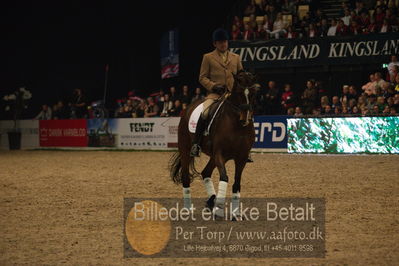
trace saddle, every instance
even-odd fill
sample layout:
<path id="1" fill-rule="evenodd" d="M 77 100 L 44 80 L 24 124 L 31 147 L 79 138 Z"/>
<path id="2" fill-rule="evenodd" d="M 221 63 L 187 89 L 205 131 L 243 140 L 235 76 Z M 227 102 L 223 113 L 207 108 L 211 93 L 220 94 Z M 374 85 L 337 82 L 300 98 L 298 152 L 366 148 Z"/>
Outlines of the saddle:
<path id="1" fill-rule="evenodd" d="M 209 132 L 215 118 L 219 112 L 220 109 L 224 102 L 224 98 L 221 97 L 213 102 L 208 108 L 208 115 L 205 122 L 206 122 L 206 129 L 204 132 L 205 136 L 209 135 Z M 203 103 L 201 103 L 201 104 L 197 106 L 191 114 L 190 117 L 188 125 L 190 133 L 195 133 L 197 123 L 200 116 L 204 109 Z"/>

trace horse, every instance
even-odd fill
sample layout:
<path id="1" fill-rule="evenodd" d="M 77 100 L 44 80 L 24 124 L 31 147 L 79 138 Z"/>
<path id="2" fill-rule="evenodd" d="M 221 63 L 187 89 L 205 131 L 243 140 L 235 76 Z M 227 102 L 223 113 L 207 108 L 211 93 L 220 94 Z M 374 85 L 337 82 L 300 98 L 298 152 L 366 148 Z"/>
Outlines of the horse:
<path id="1" fill-rule="evenodd" d="M 181 117 L 178 128 L 178 151 L 171 157 L 170 164 L 170 175 L 173 182 L 177 184 L 182 184 L 183 188 L 183 198 L 184 208 L 191 209 L 191 197 L 190 184 L 196 176 L 201 176 L 207 192 L 208 199 L 206 205 L 216 218 L 223 218 L 228 178 L 225 165 L 229 160 L 234 160 L 235 168 L 234 183 L 232 187 L 232 209 L 236 218 L 240 217 L 239 210 L 239 206 L 241 186 L 241 177 L 249 154 L 255 140 L 255 136 L 253 120 L 253 108 L 256 92 L 254 75 L 251 72 L 241 71 L 234 75 L 234 84 L 230 93 L 226 92 L 217 100 L 220 106 L 207 135 L 202 137 L 200 145 L 202 152 L 210 157 L 207 164 L 200 174 L 198 173 L 194 164 L 194 157 L 190 157 L 190 150 L 194 134 L 190 133 L 188 127 L 190 116 L 193 111 L 204 100 L 199 100 L 189 105 Z M 216 194 L 211 177 L 215 168 L 217 168 L 220 176 L 218 187 L 218 194 Z"/>

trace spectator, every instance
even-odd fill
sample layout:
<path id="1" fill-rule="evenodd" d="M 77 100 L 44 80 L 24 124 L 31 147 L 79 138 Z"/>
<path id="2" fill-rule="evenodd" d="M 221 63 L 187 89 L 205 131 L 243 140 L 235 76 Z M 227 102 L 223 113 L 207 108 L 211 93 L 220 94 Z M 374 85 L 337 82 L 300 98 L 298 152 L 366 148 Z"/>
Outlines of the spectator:
<path id="1" fill-rule="evenodd" d="M 312 38 L 317 37 L 318 35 L 318 33 L 313 23 L 310 23 L 309 26 L 307 34 L 307 37 Z"/>
<path id="2" fill-rule="evenodd" d="M 329 106 L 329 100 L 327 96 L 323 96 L 324 97 L 321 97 L 320 102 L 320 106 L 323 110 L 328 104 Z"/>
<path id="3" fill-rule="evenodd" d="M 364 29 L 364 33 L 373 33 L 377 32 L 377 27 L 378 29 L 376 22 L 375 24 L 375 20 L 374 17 L 371 17 L 370 19 L 370 23 L 367 28 Z"/>
<path id="4" fill-rule="evenodd" d="M 379 32 L 382 33 L 392 32 L 391 31 L 391 25 L 390 27 L 389 23 L 387 19 L 384 19 Z"/>
<path id="5" fill-rule="evenodd" d="M 353 115 L 359 115 L 360 111 L 359 113 L 359 108 L 356 106 L 355 105 L 352 109 L 348 108 L 349 111 L 350 109 L 349 113 Z"/>
<path id="6" fill-rule="evenodd" d="M 75 119 L 84 118 L 86 114 L 86 100 L 81 89 L 80 88 L 76 88 L 73 93 L 73 98 L 71 103 L 69 103 L 69 105 L 71 109 L 72 115 L 71 115 L 73 119 Z"/>
<path id="7" fill-rule="evenodd" d="M 339 100 L 339 97 L 337 96 L 333 96 L 332 101 L 331 107 L 334 109 L 337 107 L 341 108 L 342 106 L 342 105 Z"/>
<path id="8" fill-rule="evenodd" d="M 289 116 L 293 116 L 295 112 L 294 109 L 295 108 L 289 108 L 287 111 L 287 115 Z"/>
<path id="9" fill-rule="evenodd" d="M 145 110 L 144 117 L 154 117 L 158 116 L 159 112 L 159 108 L 158 105 L 156 105 L 152 97 L 148 97 L 147 100 L 148 103 Z"/>
<path id="10" fill-rule="evenodd" d="M 187 104 L 191 102 L 191 96 L 189 92 L 189 89 L 187 85 L 184 85 L 182 88 L 182 93 L 180 97 L 180 101 L 183 103 L 187 103 Z"/>
<path id="11" fill-rule="evenodd" d="M 278 39 L 286 33 L 286 26 L 282 18 L 282 14 L 278 12 L 277 17 L 273 24 L 273 31 L 270 32 L 270 35 L 275 38 Z"/>
<path id="12" fill-rule="evenodd" d="M 298 37 L 298 36 L 297 32 L 294 31 L 292 26 L 288 26 L 287 30 L 287 34 L 286 32 L 285 37 L 288 39 L 294 39 Z"/>
<path id="13" fill-rule="evenodd" d="M 160 115 L 161 117 L 165 117 L 169 116 L 169 114 L 173 107 L 173 103 L 170 99 L 168 94 L 165 94 L 163 103 L 161 107 L 160 108 L 161 112 Z"/>
<path id="14" fill-rule="evenodd" d="M 241 30 L 240 29 L 242 28 L 243 24 L 242 20 L 239 16 L 235 15 L 237 16 L 234 16 L 233 20 L 233 24 L 236 25 L 237 29 Z"/>
<path id="15" fill-rule="evenodd" d="M 191 102 L 194 102 L 198 100 L 203 100 L 205 97 L 203 93 L 202 95 L 201 89 L 202 88 L 198 87 L 195 89 L 195 93 L 191 100 Z"/>
<path id="16" fill-rule="evenodd" d="M 304 115 L 303 114 L 302 111 L 300 107 L 296 107 L 295 110 L 294 116 L 296 117 L 300 117 Z"/>
<path id="17" fill-rule="evenodd" d="M 370 19 L 368 13 L 369 12 L 365 12 L 361 13 L 361 15 L 359 19 L 359 23 L 362 29 L 363 30 L 369 26 L 370 24 Z"/>
<path id="18" fill-rule="evenodd" d="M 256 1 L 252 0 L 251 1 L 246 7 L 244 11 L 244 15 L 247 16 L 252 15 L 250 14 L 255 14 L 256 10 L 255 2 Z"/>
<path id="19" fill-rule="evenodd" d="M 141 100 L 139 104 L 136 109 L 133 110 L 132 115 L 133 117 L 138 118 L 143 118 L 145 114 L 146 108 L 147 110 L 147 105 L 145 101 L 146 100 Z"/>
<path id="20" fill-rule="evenodd" d="M 367 103 L 365 107 L 369 110 L 372 110 L 376 104 L 376 96 L 374 95 L 370 95 L 367 99 Z"/>
<path id="21" fill-rule="evenodd" d="M 254 38 L 254 33 L 252 29 L 248 23 L 247 23 L 244 25 L 243 40 L 253 40 Z"/>
<path id="22" fill-rule="evenodd" d="M 380 72 L 376 72 L 374 75 L 374 90 L 376 95 L 378 94 L 377 90 L 382 88 L 383 83 L 385 83 L 385 80 L 382 79 L 382 74 Z"/>
<path id="23" fill-rule="evenodd" d="M 336 36 L 344 36 L 348 35 L 349 31 L 347 26 L 346 26 L 342 20 L 339 20 L 338 25 L 336 31 Z"/>
<path id="24" fill-rule="evenodd" d="M 312 80 L 308 80 L 306 86 L 306 88 L 303 93 L 302 98 L 303 105 L 305 109 L 305 114 L 310 114 L 315 106 L 316 105 L 317 97 L 317 91 L 315 87 L 315 82 Z"/>
<path id="25" fill-rule="evenodd" d="M 123 108 L 122 106 L 122 111 L 119 115 L 119 118 L 131 118 L 133 117 L 132 113 L 132 109 L 127 105 L 126 104 Z"/>
<path id="26" fill-rule="evenodd" d="M 394 84 L 395 88 L 395 93 L 399 93 L 399 75 L 396 75 Z"/>
<path id="27" fill-rule="evenodd" d="M 69 113 L 67 109 L 64 105 L 63 100 L 62 102 L 61 100 L 57 102 L 56 107 L 56 111 L 53 112 L 53 115 L 54 119 L 68 119 L 69 117 Z"/>
<path id="28" fill-rule="evenodd" d="M 350 100 L 348 99 L 349 93 L 349 85 L 343 85 L 342 92 L 340 100 L 341 102 L 345 102 L 343 101 L 347 102 Z"/>
<path id="29" fill-rule="evenodd" d="M 325 18 L 321 20 L 320 31 L 320 36 L 323 37 L 328 36 L 329 27 L 328 25 L 327 18 L 326 20 Z"/>
<path id="30" fill-rule="evenodd" d="M 272 29 L 272 24 L 268 16 L 266 15 L 264 15 L 263 26 L 263 27 L 266 32 L 270 32 Z"/>
<path id="31" fill-rule="evenodd" d="M 41 111 L 39 113 L 34 119 L 39 120 L 51 120 L 52 118 L 52 111 L 50 107 L 47 104 L 43 104 L 42 107 Z"/>
<path id="32" fill-rule="evenodd" d="M 180 99 L 180 97 L 176 90 L 175 86 L 171 86 L 173 87 L 170 87 L 170 100 L 173 102 L 178 99 Z"/>
<path id="33" fill-rule="evenodd" d="M 346 26 L 349 26 L 350 24 L 351 19 L 351 15 L 349 9 L 345 9 L 347 10 L 344 10 L 344 15 L 341 19 Z"/>
<path id="34" fill-rule="evenodd" d="M 282 110 L 286 113 L 288 109 L 294 107 L 294 94 L 291 89 L 291 85 L 289 84 L 285 84 L 284 91 L 283 95 L 282 93 L 281 102 Z"/>
<path id="35" fill-rule="evenodd" d="M 328 36 L 336 36 L 337 26 L 336 20 L 334 19 L 331 20 L 331 25 L 328 30 L 327 35 Z"/>
<path id="36" fill-rule="evenodd" d="M 182 109 L 181 101 L 180 100 L 176 100 L 174 103 L 174 105 L 170 112 L 170 116 L 179 117 L 181 115 Z"/>
<path id="37" fill-rule="evenodd" d="M 258 40 L 266 40 L 267 38 L 267 33 L 264 29 L 262 24 L 258 24 L 257 26 L 257 30 L 255 32 L 255 39 Z"/>
<path id="38" fill-rule="evenodd" d="M 392 54 L 390 63 L 388 64 L 388 68 L 389 80 L 392 82 L 394 82 L 397 74 L 397 69 L 395 69 L 395 65 L 397 67 L 399 67 L 399 63 L 396 55 L 393 55 Z"/>
<path id="39" fill-rule="evenodd" d="M 281 7 L 281 11 L 286 14 L 295 14 L 296 10 L 296 7 L 294 1 L 290 0 L 284 0 L 282 5 Z"/>
<path id="40" fill-rule="evenodd" d="M 385 15 L 382 11 L 381 7 L 377 7 L 375 11 L 375 22 L 378 28 L 380 28 L 382 25 L 384 21 Z"/>
<path id="41" fill-rule="evenodd" d="M 280 108 L 279 101 L 279 90 L 276 86 L 276 85 L 275 81 L 269 81 L 268 85 L 268 89 L 264 97 L 266 105 L 265 107 L 266 111 L 265 113 L 269 115 L 279 114 L 280 113 L 279 106 Z"/>
<path id="42" fill-rule="evenodd" d="M 376 106 L 378 107 L 378 113 L 382 113 L 384 110 L 386 106 L 388 106 L 385 102 L 385 98 L 381 96 L 377 98 L 377 102 Z"/>
<path id="43" fill-rule="evenodd" d="M 236 24 L 234 24 L 232 25 L 231 38 L 233 40 L 241 40 L 242 38 L 242 34 L 239 28 L 238 28 Z"/>
<path id="44" fill-rule="evenodd" d="M 356 20 L 352 20 L 350 26 L 349 31 L 351 35 L 358 35 L 362 33 L 362 29 L 361 28 L 358 24 Z"/>
<path id="45" fill-rule="evenodd" d="M 375 83 L 374 74 L 370 74 L 369 79 L 370 81 L 366 84 L 362 86 L 362 90 L 368 95 L 374 94 L 376 93 L 375 90 L 375 85 L 374 87 Z"/>
<path id="46" fill-rule="evenodd" d="M 326 105 L 323 109 L 322 107 L 322 114 L 326 115 L 330 115 L 333 114 L 333 110 L 332 110 L 330 105 Z"/>
<path id="47" fill-rule="evenodd" d="M 358 97 L 357 91 L 354 85 L 350 85 L 352 86 L 349 86 L 349 93 L 347 97 L 348 97 L 348 100 L 355 99 L 359 98 Z"/>

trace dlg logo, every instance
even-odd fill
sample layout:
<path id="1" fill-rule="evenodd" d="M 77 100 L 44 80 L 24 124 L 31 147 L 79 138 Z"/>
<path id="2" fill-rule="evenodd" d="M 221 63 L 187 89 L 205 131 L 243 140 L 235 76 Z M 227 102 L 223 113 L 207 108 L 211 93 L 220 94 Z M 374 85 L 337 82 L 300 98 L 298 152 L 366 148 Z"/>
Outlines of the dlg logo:
<path id="1" fill-rule="evenodd" d="M 287 142 L 286 117 L 256 117 L 254 124 L 255 130 L 255 143 L 254 148 L 287 148 Z"/>

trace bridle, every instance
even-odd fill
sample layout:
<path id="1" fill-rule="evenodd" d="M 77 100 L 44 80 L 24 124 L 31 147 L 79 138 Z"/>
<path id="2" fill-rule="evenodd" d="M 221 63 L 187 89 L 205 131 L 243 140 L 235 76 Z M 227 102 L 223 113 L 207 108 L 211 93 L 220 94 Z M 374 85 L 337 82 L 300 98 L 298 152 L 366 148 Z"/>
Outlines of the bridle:
<path id="1" fill-rule="evenodd" d="M 231 94 L 227 95 L 226 96 L 226 91 L 225 94 L 222 96 L 225 96 L 225 102 L 229 104 L 236 112 L 240 114 L 242 111 L 246 111 L 246 119 L 244 125 L 243 123 L 243 127 L 248 126 L 249 124 L 252 120 L 250 112 L 253 110 L 253 107 L 249 99 L 250 89 L 252 89 L 256 86 L 254 85 L 247 87 L 244 88 L 244 94 L 246 102 L 245 104 L 241 104 L 237 105 L 232 102 L 229 98 Z"/>

